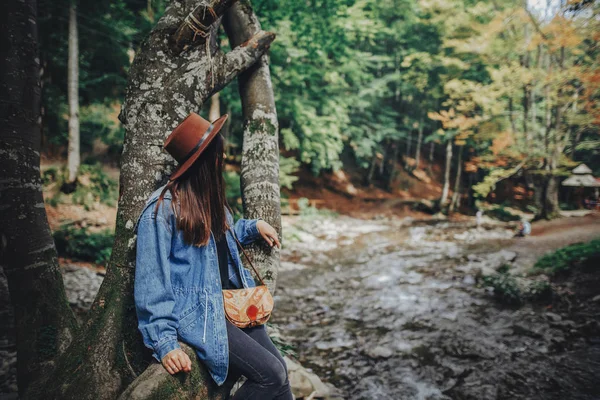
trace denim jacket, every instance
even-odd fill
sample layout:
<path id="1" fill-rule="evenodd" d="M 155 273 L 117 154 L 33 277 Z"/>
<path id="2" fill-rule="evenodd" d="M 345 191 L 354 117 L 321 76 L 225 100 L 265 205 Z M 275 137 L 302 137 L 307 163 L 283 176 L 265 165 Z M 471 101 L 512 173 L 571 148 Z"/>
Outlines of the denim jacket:
<path id="1" fill-rule="evenodd" d="M 200 247 L 186 244 L 181 231 L 176 230 L 175 219 L 171 205 L 171 193 L 167 191 L 156 213 L 154 209 L 163 186 L 152 193 L 138 219 L 134 228 L 137 238 L 134 296 L 139 328 L 145 345 L 153 350 L 153 357 L 160 362 L 169 351 L 179 348 L 178 339 L 189 344 L 206 366 L 216 383 L 220 386 L 225 380 L 228 372 L 229 354 L 221 283 L 215 239 L 212 233 L 208 244 Z M 226 240 L 230 253 L 228 268 L 231 282 L 235 288 L 254 287 L 255 283 L 251 273 L 243 267 L 236 243 L 231 233 L 233 229 L 242 245 L 247 245 L 261 236 L 256 226 L 258 220 L 239 219 L 234 225 L 232 216 L 227 210 L 227 220 L 232 228 L 226 232 Z"/>

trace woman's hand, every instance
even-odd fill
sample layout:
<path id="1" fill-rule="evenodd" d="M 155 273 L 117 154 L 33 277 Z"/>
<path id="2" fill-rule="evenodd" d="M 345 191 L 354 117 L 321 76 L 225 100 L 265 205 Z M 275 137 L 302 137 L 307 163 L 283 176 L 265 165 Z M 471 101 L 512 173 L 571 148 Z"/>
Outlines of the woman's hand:
<path id="1" fill-rule="evenodd" d="M 259 220 L 256 225 L 256 226 L 264 240 L 272 247 L 276 244 L 278 248 L 282 248 L 276 231 L 273 227 L 263 220 Z"/>
<path id="2" fill-rule="evenodd" d="M 162 360 L 162 364 L 167 371 L 172 375 L 182 371 L 188 372 L 191 371 L 191 361 L 189 357 L 182 349 L 176 349 L 169 352 L 164 356 Z"/>

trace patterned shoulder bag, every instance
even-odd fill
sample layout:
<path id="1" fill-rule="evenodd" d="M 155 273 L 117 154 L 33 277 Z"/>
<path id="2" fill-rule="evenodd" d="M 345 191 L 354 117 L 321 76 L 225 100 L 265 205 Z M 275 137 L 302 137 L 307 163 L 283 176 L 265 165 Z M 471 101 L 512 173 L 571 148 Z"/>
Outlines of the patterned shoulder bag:
<path id="1" fill-rule="evenodd" d="M 249 263 L 252 269 L 262 284 L 255 287 L 239 289 L 222 289 L 224 301 L 225 314 L 227 319 L 236 326 L 240 328 L 252 327 L 266 323 L 271 315 L 274 303 L 273 298 L 263 280 L 239 241 L 237 238 L 234 230 L 232 230 L 233 237 Z"/>

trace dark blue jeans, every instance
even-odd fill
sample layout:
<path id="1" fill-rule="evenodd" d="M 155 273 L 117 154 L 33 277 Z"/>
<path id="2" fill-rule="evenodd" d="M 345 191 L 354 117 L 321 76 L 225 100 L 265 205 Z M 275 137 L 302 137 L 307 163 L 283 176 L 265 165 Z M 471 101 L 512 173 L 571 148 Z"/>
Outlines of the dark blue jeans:
<path id="1" fill-rule="evenodd" d="M 234 393 L 233 400 L 250 400 L 254 399 L 267 400 L 271 399 L 284 400 L 289 400 L 293 399 L 287 373 L 287 367 L 281 355 L 268 336 L 264 325 L 248 328 L 240 329 L 227 320 L 226 322 L 229 345 L 229 373 L 234 377 L 245 376 L 248 380 Z"/>

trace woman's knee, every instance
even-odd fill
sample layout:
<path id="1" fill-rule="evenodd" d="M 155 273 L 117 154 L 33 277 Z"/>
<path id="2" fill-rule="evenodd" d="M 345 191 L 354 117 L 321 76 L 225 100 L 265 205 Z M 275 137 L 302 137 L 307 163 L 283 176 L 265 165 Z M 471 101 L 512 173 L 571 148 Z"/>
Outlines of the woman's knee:
<path id="1" fill-rule="evenodd" d="M 274 358 L 270 366 L 269 370 L 270 384 L 275 387 L 279 388 L 287 384 L 288 380 L 287 371 L 285 366 L 278 360 Z"/>

